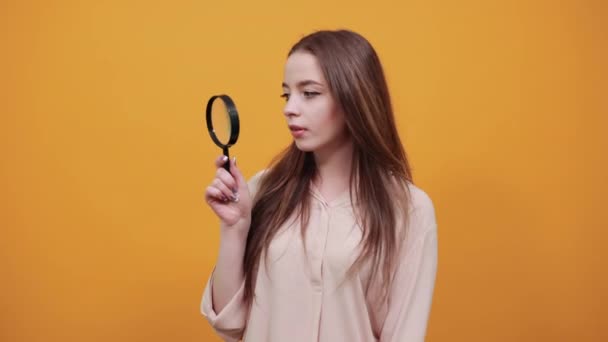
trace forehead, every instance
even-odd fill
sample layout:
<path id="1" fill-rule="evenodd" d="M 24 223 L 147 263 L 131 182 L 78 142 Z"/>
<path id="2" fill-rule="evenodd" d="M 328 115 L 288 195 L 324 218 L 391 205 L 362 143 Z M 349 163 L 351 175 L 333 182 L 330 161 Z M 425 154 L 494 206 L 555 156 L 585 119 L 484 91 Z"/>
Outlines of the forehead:
<path id="1" fill-rule="evenodd" d="M 295 52 L 289 56 L 285 64 L 284 77 L 284 83 L 290 86 L 294 85 L 301 81 L 310 80 L 323 84 L 325 84 L 325 80 L 321 69 L 317 59 L 314 55 L 306 52 Z"/>

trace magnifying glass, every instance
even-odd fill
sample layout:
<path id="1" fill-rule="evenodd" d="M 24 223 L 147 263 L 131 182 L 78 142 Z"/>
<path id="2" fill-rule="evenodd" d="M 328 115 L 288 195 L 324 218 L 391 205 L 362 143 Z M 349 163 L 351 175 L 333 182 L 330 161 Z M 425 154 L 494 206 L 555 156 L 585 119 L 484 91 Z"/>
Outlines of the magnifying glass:
<path id="1" fill-rule="evenodd" d="M 238 139 L 239 131 L 239 122 L 238 113 L 235 105 L 232 99 L 227 95 L 223 94 L 212 96 L 208 101 L 206 111 L 206 118 L 207 128 L 211 137 L 215 144 L 223 150 L 223 155 L 229 158 L 229 147 L 235 144 Z M 230 163 L 228 160 L 223 167 L 230 173 Z M 218 98 L 222 102 L 215 102 Z"/>

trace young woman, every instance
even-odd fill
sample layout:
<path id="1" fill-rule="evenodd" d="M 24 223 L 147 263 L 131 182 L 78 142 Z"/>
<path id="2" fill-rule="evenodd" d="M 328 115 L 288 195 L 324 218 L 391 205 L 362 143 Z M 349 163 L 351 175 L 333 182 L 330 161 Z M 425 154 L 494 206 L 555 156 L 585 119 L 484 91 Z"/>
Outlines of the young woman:
<path id="1" fill-rule="evenodd" d="M 351 341 L 424 341 L 432 299 L 437 265 L 437 234 L 433 202 L 421 189 L 413 185 L 410 167 L 398 135 L 387 86 L 378 56 L 367 40 L 357 33 L 341 30 L 316 32 L 301 39 L 289 52 L 284 71 L 283 96 L 285 100 L 284 119 L 293 136 L 293 143 L 265 170 L 258 173 L 247 183 L 236 164 L 236 159 L 228 161 L 221 157 L 216 160 L 217 175 L 206 191 L 206 201 L 221 221 L 221 240 L 217 262 L 203 295 L 201 310 L 217 333 L 227 341 Z M 230 174 L 221 166 L 230 162 Z"/>

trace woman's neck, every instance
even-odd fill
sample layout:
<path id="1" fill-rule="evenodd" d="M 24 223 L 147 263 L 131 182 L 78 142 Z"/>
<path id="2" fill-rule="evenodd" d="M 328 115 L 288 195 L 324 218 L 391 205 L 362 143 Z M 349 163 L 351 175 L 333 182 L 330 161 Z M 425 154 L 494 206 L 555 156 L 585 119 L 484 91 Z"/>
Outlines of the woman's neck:
<path id="1" fill-rule="evenodd" d="M 315 161 L 317 169 L 317 177 L 313 181 L 325 199 L 330 202 L 344 192 L 348 190 L 351 173 L 351 168 L 353 149 L 352 141 L 349 139 L 333 148 L 329 148 L 314 152 Z"/>

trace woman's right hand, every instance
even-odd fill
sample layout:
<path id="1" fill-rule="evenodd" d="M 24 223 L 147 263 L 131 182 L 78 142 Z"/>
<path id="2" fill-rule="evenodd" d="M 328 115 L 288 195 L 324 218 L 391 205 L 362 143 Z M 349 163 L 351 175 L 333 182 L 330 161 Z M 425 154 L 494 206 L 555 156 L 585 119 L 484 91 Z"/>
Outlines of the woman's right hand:
<path id="1" fill-rule="evenodd" d="M 228 158 L 222 155 L 215 160 L 216 171 L 215 177 L 207 188 L 205 194 L 205 199 L 208 204 L 221 221 L 222 229 L 234 229 L 246 234 L 247 233 L 251 222 L 252 202 L 247 183 L 242 174 L 236 165 L 236 159 L 227 160 Z M 226 162 L 230 162 L 230 172 L 225 170 L 224 165 Z"/>

